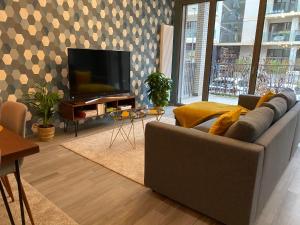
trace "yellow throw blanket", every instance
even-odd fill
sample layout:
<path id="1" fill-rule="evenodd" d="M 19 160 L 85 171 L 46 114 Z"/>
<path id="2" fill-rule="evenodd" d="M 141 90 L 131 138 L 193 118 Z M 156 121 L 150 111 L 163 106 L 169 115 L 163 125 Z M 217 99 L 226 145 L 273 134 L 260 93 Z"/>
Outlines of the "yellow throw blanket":
<path id="1" fill-rule="evenodd" d="M 212 102 L 208 102 L 204 101 L 202 102 L 198 102 L 179 107 L 173 110 L 174 114 L 180 125 L 187 128 L 191 128 L 212 118 L 230 111 L 232 111 L 238 108 L 242 108 L 242 114 L 246 114 L 249 110 L 243 107 L 236 105 L 232 105 Z"/>

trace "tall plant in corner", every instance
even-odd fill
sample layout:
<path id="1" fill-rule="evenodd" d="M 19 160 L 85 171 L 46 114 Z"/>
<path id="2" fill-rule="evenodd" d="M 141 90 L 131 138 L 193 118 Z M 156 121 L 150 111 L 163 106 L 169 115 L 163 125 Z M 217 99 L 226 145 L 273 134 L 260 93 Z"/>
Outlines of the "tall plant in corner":
<path id="1" fill-rule="evenodd" d="M 171 87 L 172 87 L 172 81 L 162 73 L 160 72 L 157 72 L 150 74 L 147 78 L 145 82 L 148 87 L 147 93 L 149 100 L 153 103 L 155 107 L 160 108 L 168 105 Z"/>
<path id="2" fill-rule="evenodd" d="M 51 122 L 55 113 L 57 112 L 57 106 L 61 98 L 57 92 L 50 92 L 50 85 L 47 83 L 41 83 L 43 84 L 36 83 L 33 90 L 27 94 L 23 95 L 24 101 L 33 111 L 34 115 L 39 117 L 38 133 L 41 140 L 44 141 L 49 141 L 54 137 L 55 129 L 54 125 Z"/>

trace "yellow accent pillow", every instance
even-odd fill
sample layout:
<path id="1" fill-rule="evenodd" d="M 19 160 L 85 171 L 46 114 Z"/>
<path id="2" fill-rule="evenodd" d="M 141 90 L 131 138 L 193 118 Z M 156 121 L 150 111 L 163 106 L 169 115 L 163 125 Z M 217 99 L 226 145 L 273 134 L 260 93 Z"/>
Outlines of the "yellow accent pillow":
<path id="1" fill-rule="evenodd" d="M 274 93 L 270 90 L 268 91 L 263 95 L 262 95 L 257 103 L 256 108 L 259 107 L 265 102 L 269 101 L 275 94 L 276 93 Z"/>
<path id="2" fill-rule="evenodd" d="M 209 130 L 210 135 L 211 134 L 218 135 L 224 135 L 228 128 L 239 119 L 242 109 L 240 108 L 223 114 L 216 120 Z"/>

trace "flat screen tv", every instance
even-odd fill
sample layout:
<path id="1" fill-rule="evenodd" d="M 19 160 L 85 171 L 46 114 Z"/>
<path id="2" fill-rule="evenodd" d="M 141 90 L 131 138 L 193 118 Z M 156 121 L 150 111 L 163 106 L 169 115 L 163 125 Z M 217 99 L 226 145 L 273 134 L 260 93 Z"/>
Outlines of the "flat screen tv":
<path id="1" fill-rule="evenodd" d="M 130 93 L 130 52 L 120 51 L 102 50 L 80 49 L 68 48 L 68 64 L 69 72 L 70 94 L 71 99 L 89 99 L 118 94 L 126 93 Z"/>

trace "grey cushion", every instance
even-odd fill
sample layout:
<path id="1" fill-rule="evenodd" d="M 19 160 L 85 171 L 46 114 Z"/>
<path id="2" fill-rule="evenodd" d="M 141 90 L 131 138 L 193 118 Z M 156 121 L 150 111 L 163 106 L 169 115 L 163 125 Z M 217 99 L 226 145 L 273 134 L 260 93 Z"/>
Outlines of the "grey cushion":
<path id="1" fill-rule="evenodd" d="M 238 105 L 239 105 L 250 110 L 256 109 L 255 108 L 257 104 L 260 99 L 260 96 L 251 95 L 247 94 L 248 95 L 239 95 L 238 101 Z"/>
<path id="2" fill-rule="evenodd" d="M 289 89 L 286 89 L 279 93 L 274 96 L 274 98 L 276 97 L 280 97 L 284 98 L 287 102 L 287 108 L 288 110 L 292 108 L 296 103 L 297 99 L 295 94 L 293 90 Z"/>
<path id="3" fill-rule="evenodd" d="M 269 101 L 262 104 L 262 106 L 267 107 L 273 110 L 274 111 L 274 115 L 273 122 L 276 122 L 278 120 L 286 113 L 287 109 L 287 102 L 284 98 L 280 97 L 274 97 Z"/>
<path id="4" fill-rule="evenodd" d="M 244 116 L 242 117 L 230 127 L 227 131 L 224 136 L 236 139 L 247 142 L 253 142 L 262 134 L 268 129 L 272 122 L 273 121 L 274 113 L 272 109 L 265 107 L 259 107 L 254 110 L 249 112 Z"/>
<path id="5" fill-rule="evenodd" d="M 215 118 L 211 119 L 196 126 L 193 128 L 207 133 L 208 133 L 210 128 L 212 125 L 217 119 L 218 118 Z"/>

